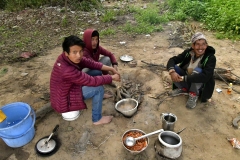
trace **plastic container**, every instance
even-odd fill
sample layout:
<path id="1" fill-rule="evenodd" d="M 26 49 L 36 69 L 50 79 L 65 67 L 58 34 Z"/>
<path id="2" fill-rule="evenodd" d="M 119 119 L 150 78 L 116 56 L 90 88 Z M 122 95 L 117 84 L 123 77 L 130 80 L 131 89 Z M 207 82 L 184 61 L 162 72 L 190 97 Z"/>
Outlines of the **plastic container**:
<path id="1" fill-rule="evenodd" d="M 72 111 L 68 112 L 62 113 L 62 116 L 64 120 L 68 121 L 72 121 L 77 119 L 80 115 L 80 111 Z"/>
<path id="2" fill-rule="evenodd" d="M 7 145 L 14 148 L 23 146 L 28 143 L 32 140 L 35 134 L 34 123 L 35 125 L 36 116 L 34 111 L 28 104 L 21 102 L 16 102 L 14 103 L 8 104 L 0 108 L 4 113 L 6 115 L 6 119 L 2 122 L 0 124 L 0 136 Z"/>

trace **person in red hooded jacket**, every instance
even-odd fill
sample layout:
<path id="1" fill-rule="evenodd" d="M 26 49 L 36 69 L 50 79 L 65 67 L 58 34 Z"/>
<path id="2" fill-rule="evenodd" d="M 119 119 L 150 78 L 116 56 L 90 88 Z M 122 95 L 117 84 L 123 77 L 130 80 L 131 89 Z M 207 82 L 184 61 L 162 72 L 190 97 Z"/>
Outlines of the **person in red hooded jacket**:
<path id="1" fill-rule="evenodd" d="M 114 55 L 114 54 L 100 46 L 99 43 L 99 33 L 97 30 L 91 29 L 86 29 L 84 32 L 83 38 L 85 45 L 83 57 L 89 58 L 97 62 L 103 63 L 104 65 L 111 66 L 117 71 L 118 71 L 118 64 Z M 99 70 L 88 70 L 86 73 L 93 76 L 97 75 L 101 75 L 103 74 L 105 75 L 109 73 L 105 71 L 103 71 L 103 72 Z"/>
<path id="2" fill-rule="evenodd" d="M 108 123 L 112 120 L 113 116 L 102 116 L 102 103 L 104 92 L 103 85 L 112 83 L 112 81 L 120 81 L 120 74 L 113 68 L 94 61 L 90 59 L 83 57 L 83 51 L 85 44 L 81 39 L 76 36 L 72 36 L 66 37 L 63 43 L 62 42 L 63 53 L 59 55 L 54 65 L 51 73 L 50 82 L 50 97 L 51 105 L 54 110 L 59 113 L 63 113 L 85 109 L 87 108 L 84 100 L 92 98 L 92 120 L 94 125 L 104 124 Z M 97 70 L 107 71 L 112 73 L 112 75 L 91 76 L 81 71 L 84 68 L 89 68 Z"/>
<path id="3" fill-rule="evenodd" d="M 100 46 L 99 43 L 99 33 L 97 30 L 91 29 L 87 29 L 84 31 L 83 38 L 85 45 L 83 57 L 89 58 L 97 62 L 99 62 L 107 66 L 112 67 L 117 71 L 118 71 L 118 64 L 114 55 L 114 54 Z M 83 71 L 92 76 L 103 75 L 101 74 L 105 75 L 108 74 L 108 71 L 94 70 L 92 70 L 88 68 L 84 68 Z M 108 98 L 112 97 L 112 95 L 107 93 L 105 93 L 104 96 L 104 98 Z M 114 85 L 113 83 L 112 85 Z"/>

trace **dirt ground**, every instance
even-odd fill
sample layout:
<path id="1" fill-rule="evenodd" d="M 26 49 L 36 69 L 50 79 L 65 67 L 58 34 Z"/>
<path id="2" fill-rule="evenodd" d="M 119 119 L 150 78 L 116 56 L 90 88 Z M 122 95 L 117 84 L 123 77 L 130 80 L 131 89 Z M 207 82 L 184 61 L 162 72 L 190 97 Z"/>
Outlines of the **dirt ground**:
<path id="1" fill-rule="evenodd" d="M 155 33 L 149 36 L 143 35 L 132 37 L 123 34 L 101 39 L 100 44 L 107 49 L 115 53 L 119 63 L 119 69 L 123 79 L 133 81 L 141 84 L 141 88 L 144 92 L 142 103 L 138 107 L 137 113 L 133 117 L 128 118 L 116 111 L 114 107 L 115 103 L 113 98 L 103 100 L 103 114 L 106 115 L 112 114 L 114 118 L 110 124 L 99 126 L 94 126 L 91 121 L 91 100 L 87 100 L 86 102 L 89 109 L 82 111 L 80 116 L 77 120 L 69 122 L 62 119 L 61 115 L 55 112 L 51 112 L 35 124 L 36 133 L 34 138 L 31 142 L 24 146 L 19 148 L 9 148 L 0 138 L 0 159 L 7 160 L 40 159 L 45 159 L 45 157 L 37 155 L 34 148 L 36 143 L 40 138 L 50 135 L 55 125 L 59 124 L 60 128 L 57 132 L 57 136 L 60 142 L 58 151 L 46 159 L 56 159 L 62 160 L 69 159 L 77 159 L 92 160 L 90 159 L 105 160 L 143 160 L 166 159 L 157 154 L 154 147 L 154 142 L 157 141 L 157 135 L 149 136 L 150 142 L 146 150 L 140 154 L 134 155 L 130 153 L 122 146 L 121 137 L 126 130 L 135 128 L 140 129 L 148 133 L 162 128 L 161 113 L 171 112 L 177 116 L 177 120 L 174 130 L 176 132 L 186 127 L 186 128 L 180 135 L 183 141 L 183 150 L 182 155 L 177 159 L 182 160 L 194 159 L 195 160 L 228 159 L 239 159 L 240 155 L 239 151 L 231 146 L 226 137 L 240 139 L 239 130 L 232 127 L 232 120 L 239 115 L 240 105 L 239 106 L 240 95 L 233 91 L 231 95 L 227 94 L 226 89 L 227 85 L 222 81 L 216 80 L 216 84 L 211 103 L 198 103 L 196 108 L 190 110 L 185 107 L 187 99 L 186 95 L 172 98 L 161 97 L 157 99 L 152 98 L 153 95 L 157 95 L 170 90 L 166 87 L 162 77 L 163 71 L 160 67 L 151 68 L 141 61 L 159 65 L 166 65 L 169 58 L 182 52 L 184 48 L 170 47 L 169 37 L 172 32 L 170 29 L 170 22 L 162 33 Z M 44 56 L 35 57 L 28 61 L 24 62 L 19 62 L 9 65 L 0 65 L 1 68 L 7 68 L 8 72 L 0 77 L 0 105 L 2 106 L 6 104 L 19 101 L 27 103 L 34 108 L 35 111 L 49 103 L 49 79 L 52 67 L 57 57 L 62 51 L 61 46 L 51 50 Z M 232 69 L 232 72 L 236 74 L 240 73 L 240 46 L 239 42 L 233 42 L 229 40 L 219 40 L 215 39 L 213 33 L 207 31 L 203 31 L 208 39 L 208 43 L 216 49 L 217 64 L 217 68 Z M 127 54 L 133 57 L 137 63 L 137 67 L 130 67 L 127 62 L 122 62 L 119 58 L 122 54 Z M 105 88 L 114 92 L 115 88 L 106 85 Z M 240 91 L 239 85 L 234 85 L 234 89 Z M 216 92 L 217 87 L 223 92 Z M 121 44 L 124 40 L 125 44 Z"/>

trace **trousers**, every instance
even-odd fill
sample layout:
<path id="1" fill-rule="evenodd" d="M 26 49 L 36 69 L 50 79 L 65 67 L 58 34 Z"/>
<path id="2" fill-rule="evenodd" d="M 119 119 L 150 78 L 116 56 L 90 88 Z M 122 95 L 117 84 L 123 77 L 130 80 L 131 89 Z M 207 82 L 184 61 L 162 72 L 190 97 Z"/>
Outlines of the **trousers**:
<path id="1" fill-rule="evenodd" d="M 197 96 L 199 96 L 202 86 L 203 88 L 203 83 L 192 83 L 181 81 L 183 82 L 174 82 L 174 83 L 178 88 L 183 89 L 181 88 L 186 88 L 189 92 L 193 92 L 196 93 Z M 174 68 L 175 70 L 180 76 L 184 76 L 187 75 L 186 71 L 185 71 L 181 68 L 178 66 L 176 64 Z M 202 72 L 202 69 L 198 67 L 197 67 L 193 70 L 192 75 L 194 74 L 198 74 Z"/>

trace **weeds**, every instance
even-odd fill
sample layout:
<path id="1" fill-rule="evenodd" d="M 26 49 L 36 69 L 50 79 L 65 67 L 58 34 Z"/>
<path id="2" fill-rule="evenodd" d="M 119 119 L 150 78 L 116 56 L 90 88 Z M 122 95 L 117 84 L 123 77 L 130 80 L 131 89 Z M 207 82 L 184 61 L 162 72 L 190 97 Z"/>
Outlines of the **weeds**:
<path id="1" fill-rule="evenodd" d="M 63 27 L 67 27 L 68 23 L 67 17 L 65 15 L 62 20 L 61 24 Z"/>
<path id="2" fill-rule="evenodd" d="M 132 23 L 128 22 L 121 28 L 126 32 L 131 33 L 144 34 L 148 34 L 154 32 L 162 31 L 162 27 L 161 24 L 166 22 L 168 21 L 168 17 L 164 15 L 163 16 L 159 14 L 159 9 L 156 4 L 157 3 L 153 3 L 148 5 L 146 9 L 138 8 L 140 7 L 130 7 L 128 8 L 130 13 L 133 13 L 136 23 Z"/>
<path id="3" fill-rule="evenodd" d="M 100 35 L 105 36 L 109 36 L 117 34 L 116 33 L 116 31 L 114 29 L 108 28 L 106 29 L 105 29 L 101 31 L 100 30 Z"/>
<path id="4" fill-rule="evenodd" d="M 216 34 L 217 38 L 221 38 L 240 39 L 240 14 L 239 10 L 240 6 L 240 1 L 230 0 L 220 0 L 222 1 L 216 0 L 169 0 L 165 2 L 165 9 L 168 10 L 167 14 L 169 17 L 169 19 L 176 20 L 180 20 L 184 21 L 189 19 L 193 19 L 202 22 L 204 22 L 206 30 L 207 29 L 212 30 L 217 32 Z"/>
<path id="5" fill-rule="evenodd" d="M 5 67 L 1 69 L 0 72 L 0 77 L 2 77 L 4 75 L 8 72 L 8 68 Z"/>
<path id="6" fill-rule="evenodd" d="M 103 16 L 101 18 L 102 22 L 108 22 L 112 21 L 116 19 L 116 12 L 113 10 L 107 10 Z"/>

